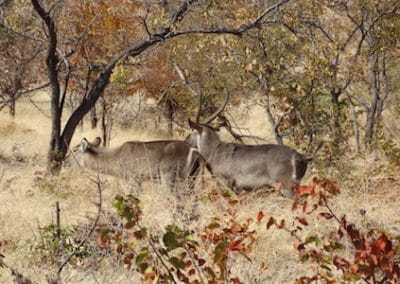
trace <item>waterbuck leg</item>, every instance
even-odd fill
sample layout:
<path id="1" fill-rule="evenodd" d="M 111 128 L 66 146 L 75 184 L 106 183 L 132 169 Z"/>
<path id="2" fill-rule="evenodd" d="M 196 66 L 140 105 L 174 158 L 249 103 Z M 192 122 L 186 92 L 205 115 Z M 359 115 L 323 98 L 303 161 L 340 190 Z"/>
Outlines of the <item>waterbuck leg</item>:
<path id="1" fill-rule="evenodd" d="M 281 182 L 280 183 L 280 191 L 281 195 L 289 199 L 295 199 L 296 197 L 294 193 L 294 188 L 299 184 L 293 181 L 283 181 Z"/>

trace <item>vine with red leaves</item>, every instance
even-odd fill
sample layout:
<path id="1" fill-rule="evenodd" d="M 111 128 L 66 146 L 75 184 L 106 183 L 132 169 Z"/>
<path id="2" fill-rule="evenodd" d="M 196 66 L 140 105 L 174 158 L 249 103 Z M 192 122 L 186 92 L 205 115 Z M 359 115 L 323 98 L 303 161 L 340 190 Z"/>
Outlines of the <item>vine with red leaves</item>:
<path id="1" fill-rule="evenodd" d="M 400 283 L 400 236 L 394 237 L 378 229 L 363 229 L 348 221 L 345 215 L 339 217 L 333 211 L 329 203 L 333 197 L 341 193 L 337 182 L 327 179 L 320 180 L 315 178 L 312 184 L 298 187 L 295 192 L 299 198 L 293 204 L 292 210 L 296 210 L 308 216 L 317 215 L 327 220 L 332 220 L 338 224 L 338 228 L 323 235 L 312 235 L 302 239 L 298 233 L 308 226 L 312 219 L 299 216 L 295 217 L 296 223 L 292 229 L 285 225 L 285 221 L 278 222 L 272 217 L 268 220 L 267 229 L 274 225 L 279 228 L 287 231 L 296 238 L 295 245 L 300 257 L 301 261 L 315 263 L 313 276 L 301 276 L 296 280 L 295 284 L 312 283 L 337 283 L 361 281 L 365 283 L 378 284 L 391 284 Z"/>

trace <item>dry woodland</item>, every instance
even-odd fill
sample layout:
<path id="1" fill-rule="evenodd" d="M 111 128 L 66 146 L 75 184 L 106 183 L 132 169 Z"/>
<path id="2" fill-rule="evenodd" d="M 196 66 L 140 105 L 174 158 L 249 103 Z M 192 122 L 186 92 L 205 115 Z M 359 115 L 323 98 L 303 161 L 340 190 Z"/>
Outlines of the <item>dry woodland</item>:
<path id="1" fill-rule="evenodd" d="M 344 1 L 318 0 L 222 0 L 218 1 L 180 0 L 159 1 L 113 0 L 102 1 L 0 0 L 0 223 L 0 283 L 261 283 L 352 283 L 391 284 L 400 283 L 400 82 L 399 78 L 400 0 L 352 0 Z M 92 141 L 101 136 L 101 147 L 117 147 L 128 141 L 183 140 L 191 133 L 187 121 L 204 122 L 219 111 L 210 124 L 224 142 L 286 145 L 312 159 L 300 186 L 293 189 L 296 199 L 281 196 L 280 185 L 235 193 L 203 167 L 197 177 L 192 190 L 182 185 L 167 189 L 153 178 L 140 182 L 128 173 L 122 178 L 71 166 L 71 150 L 85 138 Z"/>

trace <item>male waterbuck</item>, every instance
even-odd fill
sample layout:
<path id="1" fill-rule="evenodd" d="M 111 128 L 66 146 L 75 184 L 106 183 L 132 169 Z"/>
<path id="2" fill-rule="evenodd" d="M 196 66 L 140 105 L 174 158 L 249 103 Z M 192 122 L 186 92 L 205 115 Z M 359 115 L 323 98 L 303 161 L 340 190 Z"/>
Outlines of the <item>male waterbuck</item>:
<path id="1" fill-rule="evenodd" d="M 220 140 L 216 132 L 217 129 L 207 124 L 221 113 L 227 102 L 227 95 L 225 101 L 222 107 L 203 123 L 199 123 L 198 118 L 195 123 L 189 119 L 189 127 L 194 130 L 191 139 L 192 143 L 194 142 L 195 146 L 214 176 L 227 186 L 237 192 L 240 190 L 252 190 L 266 186 L 279 186 L 282 194 L 289 198 L 293 198 L 293 187 L 300 184 L 301 180 L 305 174 L 308 164 L 313 158 L 307 158 L 293 149 L 287 146 L 271 144 L 256 145 L 252 145 L 233 143 L 226 143 Z M 198 107 L 200 112 L 201 106 Z"/>
<path id="2" fill-rule="evenodd" d="M 72 159 L 81 167 L 101 172 L 102 173 L 127 178 L 134 178 L 138 180 L 149 177 L 159 181 L 170 189 L 174 187 L 177 182 L 187 182 L 188 187 L 192 186 L 198 172 L 200 165 L 198 155 L 189 155 L 191 145 L 184 141 L 171 140 L 142 142 L 134 141 L 126 142 L 119 147 L 111 149 L 105 149 L 100 146 L 101 139 L 98 137 L 92 144 L 84 137 L 80 144 L 73 149 L 72 154 Z"/>

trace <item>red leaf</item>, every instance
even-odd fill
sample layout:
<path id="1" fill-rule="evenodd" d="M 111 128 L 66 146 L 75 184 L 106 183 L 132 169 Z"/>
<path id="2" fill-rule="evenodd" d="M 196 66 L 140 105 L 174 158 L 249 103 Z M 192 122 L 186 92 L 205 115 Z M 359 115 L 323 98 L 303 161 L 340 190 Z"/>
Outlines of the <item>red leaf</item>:
<path id="1" fill-rule="evenodd" d="M 303 251 L 305 250 L 305 246 L 304 243 L 300 243 L 296 240 L 294 244 L 295 249 L 299 251 Z"/>
<path id="2" fill-rule="evenodd" d="M 131 221 L 131 222 L 126 223 L 124 227 L 127 229 L 130 229 L 136 226 L 136 222 L 135 221 Z"/>
<path id="3" fill-rule="evenodd" d="M 244 231 L 243 230 L 243 229 L 241 225 L 237 223 L 233 223 L 230 229 L 230 231 L 231 233 L 236 235 Z"/>
<path id="4" fill-rule="evenodd" d="M 116 252 L 120 254 L 122 252 L 123 246 L 120 244 L 119 244 L 116 249 Z"/>
<path id="5" fill-rule="evenodd" d="M 322 183 L 321 181 L 321 187 L 322 187 L 329 192 L 335 195 L 339 193 L 340 193 L 340 188 L 339 184 L 335 181 L 329 179 L 325 179 Z"/>
<path id="6" fill-rule="evenodd" d="M 377 241 L 382 251 L 391 251 L 392 249 L 392 244 L 390 240 L 389 240 L 385 234 L 382 234 L 382 235 Z"/>
<path id="7" fill-rule="evenodd" d="M 108 247 L 110 244 L 110 239 L 108 235 L 102 234 L 98 236 L 96 240 L 97 245 L 101 247 Z"/>
<path id="8" fill-rule="evenodd" d="M 230 283 L 234 284 L 238 284 L 242 283 L 238 277 L 234 277 L 236 278 L 231 278 L 230 281 Z"/>
<path id="9" fill-rule="evenodd" d="M 333 218 L 333 215 L 329 213 L 325 212 L 323 212 L 319 214 L 320 216 L 324 217 L 324 218 L 329 220 L 329 219 Z"/>
<path id="10" fill-rule="evenodd" d="M 267 227 L 268 230 L 273 224 L 276 224 L 276 222 L 274 218 L 272 217 L 271 216 L 268 222 L 266 227 Z"/>
<path id="11" fill-rule="evenodd" d="M 307 201 L 305 201 L 302 206 L 302 211 L 303 213 L 306 212 L 308 205 Z"/>
<path id="12" fill-rule="evenodd" d="M 119 238 L 122 234 L 122 232 L 120 231 L 116 232 L 115 232 L 113 236 L 114 240 L 116 238 Z"/>
<path id="13" fill-rule="evenodd" d="M 337 256 L 335 256 L 333 260 L 333 264 L 339 269 L 343 271 L 350 267 L 350 263 L 345 259 L 341 257 Z"/>
<path id="14" fill-rule="evenodd" d="M 298 186 L 295 188 L 295 192 L 294 192 L 296 196 L 302 196 L 307 194 L 310 195 L 315 195 L 315 192 L 316 184 L 313 184 L 309 185 Z"/>
<path id="15" fill-rule="evenodd" d="M 184 275 L 180 270 L 177 270 L 176 273 L 179 280 L 184 283 L 188 283 L 189 282 L 189 278 Z"/>
<path id="16" fill-rule="evenodd" d="M 293 203 L 292 206 L 292 211 L 295 211 L 297 209 L 300 202 L 297 198 Z"/>
<path id="17" fill-rule="evenodd" d="M 306 226 L 308 226 L 308 223 L 306 219 L 304 218 L 296 217 L 297 221 L 303 225 Z"/>
<path id="18" fill-rule="evenodd" d="M 134 257 L 133 253 L 129 253 L 125 255 L 123 262 L 126 264 L 130 265 L 132 262 L 132 260 Z"/>
<path id="19" fill-rule="evenodd" d="M 356 264 L 350 264 L 350 268 L 353 273 L 358 273 L 359 271 L 359 266 Z"/>
<path id="20" fill-rule="evenodd" d="M 281 221 L 279 225 L 278 228 L 281 229 L 285 227 L 285 220 L 284 219 L 282 220 Z"/>
<path id="21" fill-rule="evenodd" d="M 232 251 L 242 251 L 244 248 L 243 244 L 242 246 L 242 242 L 243 240 L 241 239 L 237 239 L 239 240 L 236 240 L 230 243 L 230 245 L 228 247 L 229 250 Z"/>
<path id="22" fill-rule="evenodd" d="M 257 216 L 257 220 L 259 224 L 265 216 L 265 214 L 261 211 L 259 211 Z"/>
<path id="23" fill-rule="evenodd" d="M 302 243 L 300 244 L 299 245 L 297 248 L 298 251 L 304 251 L 305 249 L 305 245 Z"/>
<path id="24" fill-rule="evenodd" d="M 190 260 L 189 260 L 185 262 L 184 265 L 186 267 L 190 267 L 192 265 L 192 261 Z"/>

